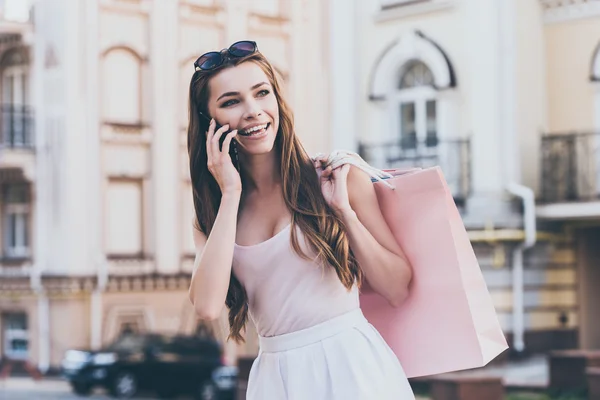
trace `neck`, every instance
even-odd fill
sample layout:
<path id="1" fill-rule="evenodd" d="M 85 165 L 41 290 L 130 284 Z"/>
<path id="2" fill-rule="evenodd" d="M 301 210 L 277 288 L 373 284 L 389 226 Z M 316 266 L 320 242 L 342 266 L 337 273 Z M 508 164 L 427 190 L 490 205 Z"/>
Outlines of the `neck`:
<path id="1" fill-rule="evenodd" d="M 255 191 L 259 193 L 267 193 L 281 185 L 280 162 L 279 156 L 276 153 L 276 151 L 272 151 L 266 154 L 247 156 L 242 161 L 242 169 L 244 170 L 246 177 L 246 182 L 250 191 Z"/>

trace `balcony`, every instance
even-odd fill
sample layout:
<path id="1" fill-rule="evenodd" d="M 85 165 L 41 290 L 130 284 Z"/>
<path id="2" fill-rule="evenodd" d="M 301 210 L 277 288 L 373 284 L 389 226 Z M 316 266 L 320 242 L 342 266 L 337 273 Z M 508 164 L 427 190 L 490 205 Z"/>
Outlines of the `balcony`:
<path id="1" fill-rule="evenodd" d="M 600 216 L 600 132 L 575 132 L 573 133 L 556 133 L 543 136 L 541 142 L 541 186 L 537 202 L 542 206 L 540 209 L 541 217 L 554 218 L 582 218 Z"/>
<path id="2" fill-rule="evenodd" d="M 31 106 L 4 104 L 0 106 L 0 148 L 21 149 L 33 149 L 35 144 L 34 139 L 33 114 Z"/>
<path id="3" fill-rule="evenodd" d="M 440 165 L 457 205 L 462 206 L 470 194 L 471 186 L 471 168 L 470 139 L 453 139 L 439 140 L 435 138 L 431 138 L 421 141 L 413 140 L 402 140 L 373 144 L 359 143 L 359 154 L 369 163 L 378 168 L 426 168 Z"/>

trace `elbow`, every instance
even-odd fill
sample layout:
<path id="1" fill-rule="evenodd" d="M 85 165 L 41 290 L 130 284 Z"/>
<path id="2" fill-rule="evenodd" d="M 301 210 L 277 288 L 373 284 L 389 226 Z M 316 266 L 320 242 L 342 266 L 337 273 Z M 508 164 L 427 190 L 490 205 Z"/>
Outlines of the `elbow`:
<path id="1" fill-rule="evenodd" d="M 408 297 L 409 293 L 407 286 L 406 288 L 401 288 L 400 290 L 396 290 L 393 294 L 388 297 L 388 302 L 393 308 L 397 308 L 404 304 L 404 303 Z"/>
<path id="2" fill-rule="evenodd" d="M 407 263 L 407 267 L 400 282 L 395 285 L 395 290 L 389 295 L 387 299 L 390 305 L 395 308 L 399 307 L 405 303 L 409 296 L 410 292 L 409 288 L 412 277 L 412 270 Z"/>
<path id="3" fill-rule="evenodd" d="M 218 319 L 221 315 L 222 307 L 219 307 L 208 304 L 204 304 L 196 299 L 194 297 L 190 291 L 189 298 L 194 308 L 194 311 L 197 317 L 202 320 L 210 321 Z"/>
<path id="4" fill-rule="evenodd" d="M 197 317 L 202 320 L 209 321 L 217 320 L 219 318 L 221 314 L 221 310 L 213 309 L 201 308 L 195 307 L 195 312 Z"/>
<path id="5" fill-rule="evenodd" d="M 221 315 L 222 307 L 218 307 L 200 306 L 194 305 L 195 314 L 200 320 L 210 321 L 218 319 Z"/>

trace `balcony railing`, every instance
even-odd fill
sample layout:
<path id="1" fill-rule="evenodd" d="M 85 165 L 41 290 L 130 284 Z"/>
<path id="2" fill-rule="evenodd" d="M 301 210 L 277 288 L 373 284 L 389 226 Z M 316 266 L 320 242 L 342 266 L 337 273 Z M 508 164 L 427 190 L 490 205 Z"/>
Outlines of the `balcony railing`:
<path id="1" fill-rule="evenodd" d="M 359 154 L 372 165 L 379 168 L 424 168 L 436 166 L 440 166 L 448 183 L 448 185 L 457 204 L 463 205 L 470 193 L 471 187 L 471 168 L 470 139 L 454 139 L 440 140 L 432 138 L 423 141 L 403 140 L 374 144 L 359 143 Z"/>
<path id="2" fill-rule="evenodd" d="M 577 6 L 590 4 L 599 2 L 597 0 L 540 0 L 543 9 L 546 10 L 563 7 L 573 6 Z"/>
<path id="3" fill-rule="evenodd" d="M 17 148 L 34 148 L 34 143 L 33 114 L 32 110 L 29 106 L 4 104 L 0 106 L 0 147 Z"/>
<path id="4" fill-rule="evenodd" d="M 600 199 L 600 132 L 590 132 L 586 133 L 549 134 L 542 137 L 541 146 L 542 153 L 541 158 L 541 191 L 539 201 L 543 203 L 550 203 L 580 201 L 588 201 Z"/>

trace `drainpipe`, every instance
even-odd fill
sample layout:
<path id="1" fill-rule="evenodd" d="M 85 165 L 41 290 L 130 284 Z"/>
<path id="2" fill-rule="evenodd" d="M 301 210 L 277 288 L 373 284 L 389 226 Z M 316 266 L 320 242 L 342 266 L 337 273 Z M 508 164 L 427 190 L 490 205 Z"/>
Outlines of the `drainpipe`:
<path id="1" fill-rule="evenodd" d="M 534 247 L 536 240 L 535 194 L 531 188 L 513 182 L 508 185 L 507 190 L 513 195 L 522 199 L 524 212 L 524 222 L 525 240 L 513 251 L 513 272 L 512 276 L 513 284 L 513 347 L 519 354 L 525 350 L 524 335 L 525 329 L 524 318 L 524 285 L 523 254 L 524 250 Z"/>

